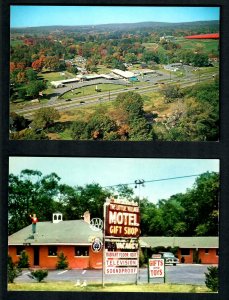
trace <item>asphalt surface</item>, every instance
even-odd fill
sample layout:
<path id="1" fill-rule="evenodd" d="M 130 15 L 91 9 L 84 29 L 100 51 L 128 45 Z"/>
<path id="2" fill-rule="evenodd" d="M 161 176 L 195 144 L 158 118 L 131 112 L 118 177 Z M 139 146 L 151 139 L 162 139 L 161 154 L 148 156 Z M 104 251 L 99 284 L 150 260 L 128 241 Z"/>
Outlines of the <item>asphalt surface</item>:
<path id="1" fill-rule="evenodd" d="M 166 283 L 186 284 L 201 285 L 205 285 L 205 273 L 207 270 L 208 265 L 188 264 L 182 264 L 175 266 L 167 265 L 165 269 L 166 279 Z M 87 284 L 94 283 L 102 283 L 102 270 L 81 270 L 75 269 L 73 270 L 49 270 L 48 276 L 45 280 L 46 282 L 57 281 L 65 281 L 76 282 L 78 281 L 82 283 L 86 279 Z M 135 275 L 104 275 L 104 283 L 135 283 L 137 279 L 136 273 Z M 138 279 L 138 283 L 148 283 L 148 272 L 147 268 L 141 268 L 139 274 Z M 31 279 L 27 276 L 31 272 L 25 269 L 20 277 L 16 278 L 15 282 L 35 282 Z M 163 278 L 158 278 L 156 279 L 151 279 L 150 282 L 155 283 L 159 283 L 163 282 Z"/>

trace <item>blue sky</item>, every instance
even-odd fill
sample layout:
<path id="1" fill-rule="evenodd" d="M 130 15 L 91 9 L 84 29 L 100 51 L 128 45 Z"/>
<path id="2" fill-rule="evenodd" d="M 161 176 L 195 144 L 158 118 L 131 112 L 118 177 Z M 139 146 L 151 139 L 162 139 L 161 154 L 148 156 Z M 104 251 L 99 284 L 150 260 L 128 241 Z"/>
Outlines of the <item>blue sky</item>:
<path id="1" fill-rule="evenodd" d="M 219 160 L 215 159 L 176 159 L 122 158 L 65 158 L 59 157 L 55 158 L 49 157 L 10 157 L 9 162 L 9 172 L 19 176 L 22 169 L 40 170 L 44 176 L 54 172 L 61 178 L 61 182 L 73 186 L 84 186 L 85 184 L 98 183 L 103 187 L 120 184 L 131 183 L 137 180 L 143 180 L 147 181 L 175 177 L 201 174 L 207 171 L 214 171 L 219 172 Z M 132 186 L 136 195 L 141 197 L 145 196 L 152 202 L 156 203 L 160 199 L 167 199 L 172 195 L 185 191 L 193 186 L 196 177 L 186 178 L 148 183 L 143 187 L 135 189 L 133 184 Z"/>
<path id="2" fill-rule="evenodd" d="M 11 27 L 27 27 L 53 25 L 90 25 L 116 23 L 131 23 L 148 21 L 171 22 L 185 22 L 211 20 L 219 20 L 219 7 L 132 7 L 92 6 L 51 6 L 11 5 Z"/>

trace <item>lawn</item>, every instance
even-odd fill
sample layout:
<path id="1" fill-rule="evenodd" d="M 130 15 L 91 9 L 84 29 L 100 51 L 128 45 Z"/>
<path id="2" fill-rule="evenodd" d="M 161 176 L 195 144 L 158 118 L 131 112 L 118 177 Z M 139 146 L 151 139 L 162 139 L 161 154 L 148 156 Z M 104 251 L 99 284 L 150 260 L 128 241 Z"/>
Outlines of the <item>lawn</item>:
<path id="1" fill-rule="evenodd" d="M 101 284 L 90 284 L 85 287 L 76 286 L 76 283 L 72 282 L 44 282 L 40 283 L 18 283 L 8 284 L 8 291 L 66 291 L 89 292 L 158 292 L 181 293 L 210 293 L 210 290 L 204 286 L 189 285 L 167 284 L 141 284 L 137 285 L 133 284 L 105 284 L 104 288 Z"/>
<path id="2" fill-rule="evenodd" d="M 65 72 L 43 72 L 38 74 L 39 76 L 45 80 L 47 80 L 49 82 L 54 81 L 58 81 L 71 78 L 75 77 L 74 75 L 68 72 L 64 71 Z"/>
<path id="3" fill-rule="evenodd" d="M 106 92 L 116 90 L 124 89 L 126 87 L 122 85 L 112 84 L 97 84 L 97 89 L 102 91 L 98 92 L 95 91 L 96 85 L 85 86 L 85 87 L 74 89 L 73 92 L 68 92 L 61 96 L 62 99 L 75 98 L 84 96 L 93 95 L 93 94 L 99 97 L 101 92 Z"/>
<path id="4" fill-rule="evenodd" d="M 191 40 L 183 38 L 178 38 L 177 37 L 176 42 L 180 44 L 183 49 L 187 49 L 192 51 L 193 50 L 197 47 L 203 47 L 203 50 L 209 53 L 213 50 L 213 51 L 217 51 L 218 49 L 219 41 L 215 40 Z"/>

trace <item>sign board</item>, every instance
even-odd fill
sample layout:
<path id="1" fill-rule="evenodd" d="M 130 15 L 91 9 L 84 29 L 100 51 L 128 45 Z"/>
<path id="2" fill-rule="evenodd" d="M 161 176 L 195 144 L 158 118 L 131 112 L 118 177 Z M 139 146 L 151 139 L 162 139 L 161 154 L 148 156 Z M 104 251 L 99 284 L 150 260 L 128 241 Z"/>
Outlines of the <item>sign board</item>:
<path id="1" fill-rule="evenodd" d="M 129 237 L 138 237 L 140 234 L 140 217 L 139 206 L 133 203 L 120 203 L 112 202 L 106 205 L 106 229 L 105 236 L 122 237 L 124 238 Z"/>
<path id="2" fill-rule="evenodd" d="M 105 274 L 137 274 L 138 258 L 138 253 L 136 252 L 120 252 L 106 251 L 105 256 Z"/>
<path id="3" fill-rule="evenodd" d="M 153 259 L 149 259 L 149 274 L 149 278 L 161 278 L 165 277 L 165 262 L 163 258 L 151 258 Z"/>
<path id="4" fill-rule="evenodd" d="M 100 238 L 95 238 L 91 246 L 93 252 L 99 252 L 102 248 L 102 240 L 101 242 Z"/>

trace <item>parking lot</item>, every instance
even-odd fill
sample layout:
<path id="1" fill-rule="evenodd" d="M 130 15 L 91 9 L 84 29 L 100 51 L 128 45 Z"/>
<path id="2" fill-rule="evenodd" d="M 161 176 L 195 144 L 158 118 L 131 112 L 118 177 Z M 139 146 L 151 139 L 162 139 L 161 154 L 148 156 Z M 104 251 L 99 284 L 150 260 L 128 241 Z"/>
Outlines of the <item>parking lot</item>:
<path id="1" fill-rule="evenodd" d="M 165 271 L 166 277 L 165 281 L 168 283 L 185 284 L 201 285 L 205 285 L 205 273 L 207 270 L 208 265 L 181 264 L 176 266 L 167 265 Z M 49 270 L 48 277 L 44 280 L 48 282 L 63 281 L 82 282 L 86 279 L 87 284 L 94 283 L 102 283 L 102 270 Z M 141 268 L 139 274 L 138 278 L 136 278 L 136 275 L 105 275 L 105 283 L 135 283 L 137 279 L 139 283 L 148 283 L 148 272 L 147 268 Z M 28 270 L 24 270 L 21 276 L 19 276 L 14 282 L 29 282 L 34 281 L 27 276 L 31 272 Z M 155 283 L 160 283 L 164 281 L 161 277 L 157 279 L 151 279 L 150 282 Z"/>

